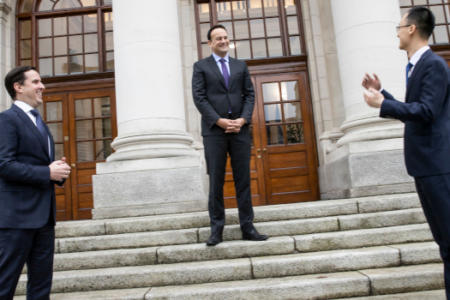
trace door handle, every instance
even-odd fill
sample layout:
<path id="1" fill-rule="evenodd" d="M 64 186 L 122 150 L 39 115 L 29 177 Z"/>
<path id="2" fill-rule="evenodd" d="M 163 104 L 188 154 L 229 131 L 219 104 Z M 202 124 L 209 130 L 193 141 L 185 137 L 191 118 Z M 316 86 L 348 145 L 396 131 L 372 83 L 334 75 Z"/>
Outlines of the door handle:
<path id="1" fill-rule="evenodd" d="M 257 158 L 260 159 L 261 157 L 261 155 L 257 155 Z"/>
<path id="2" fill-rule="evenodd" d="M 76 164 L 74 163 L 72 163 L 71 166 L 72 168 L 76 168 Z"/>

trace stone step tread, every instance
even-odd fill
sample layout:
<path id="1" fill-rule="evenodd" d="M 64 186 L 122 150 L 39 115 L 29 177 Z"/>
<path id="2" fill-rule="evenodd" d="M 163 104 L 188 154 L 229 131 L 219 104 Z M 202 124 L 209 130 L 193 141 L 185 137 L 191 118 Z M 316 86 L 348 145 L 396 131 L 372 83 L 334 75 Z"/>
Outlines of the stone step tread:
<path id="1" fill-rule="evenodd" d="M 350 300 L 447 300 L 446 299 L 445 289 L 435 290 L 405 293 L 391 294 L 388 295 L 370 296 L 351 298 Z M 333 299 L 336 300 L 349 300 L 348 298 L 341 298 L 339 299 Z"/>
<path id="2" fill-rule="evenodd" d="M 399 194 L 335 200 L 325 200 L 290 204 L 263 206 L 255 207 L 255 222 L 264 222 L 281 220 L 300 219 L 342 215 L 386 211 L 420 207 L 420 203 L 415 193 L 408 193 L 404 194 Z M 99 235 L 114 234 L 132 232 L 155 231 L 181 229 L 197 227 L 205 227 L 209 226 L 209 217 L 206 211 L 199 212 L 139 217 L 82 221 L 59 222 L 56 227 L 56 237 L 69 237 Z M 227 224 L 238 224 L 238 216 L 237 209 L 226 209 L 227 220 Z"/>
<path id="3" fill-rule="evenodd" d="M 298 219 L 282 221 L 264 222 L 254 224 L 259 231 L 270 236 L 291 236 L 323 232 L 358 229 L 363 228 L 379 228 L 391 226 L 396 226 L 425 223 L 425 219 L 421 208 L 412 208 L 403 210 L 356 215 L 325 217 L 306 219 Z M 129 248 L 158 246 L 204 242 L 208 239 L 210 232 L 210 227 L 203 227 L 201 228 L 180 229 L 174 230 L 142 232 L 127 233 L 106 235 L 60 238 L 56 240 L 56 252 L 71 252 L 97 250 L 103 250 L 117 248 Z M 230 225 L 224 227 L 223 240 L 234 240 L 241 239 L 242 236 L 239 225 Z"/>
<path id="4" fill-rule="evenodd" d="M 284 299 L 327 299 L 357 297 L 367 297 L 371 295 L 401 293 L 438 289 L 442 289 L 444 285 L 442 265 L 430 264 L 429 265 L 413 266 L 371 270 L 364 270 L 357 272 L 347 272 L 312 275 L 308 275 L 250 280 L 197 284 L 193 285 L 154 287 L 147 294 L 145 299 L 159 300 L 166 299 L 181 299 L 185 300 L 208 299 Z M 383 285 L 386 281 L 390 281 L 384 288 Z M 377 271 L 376 275 L 372 275 L 372 271 Z"/>
<path id="5" fill-rule="evenodd" d="M 382 268 L 396 266 L 400 266 L 402 263 L 400 250 L 389 246 L 378 247 L 297 254 L 275 256 L 255 258 L 244 258 L 208 261 L 139 266 L 122 267 L 54 272 L 53 283 L 54 292 L 89 290 L 118 289 L 135 288 L 151 286 L 177 285 L 224 281 L 245 280 L 260 278 L 292 276 L 319 273 L 332 273 L 340 271 L 348 271 L 372 268 Z M 424 262 L 436 262 L 440 259 L 435 252 L 430 252 L 427 247 L 418 245 L 426 249 L 422 253 Z M 19 281 L 18 291 L 25 291 L 26 276 L 22 275 Z"/>

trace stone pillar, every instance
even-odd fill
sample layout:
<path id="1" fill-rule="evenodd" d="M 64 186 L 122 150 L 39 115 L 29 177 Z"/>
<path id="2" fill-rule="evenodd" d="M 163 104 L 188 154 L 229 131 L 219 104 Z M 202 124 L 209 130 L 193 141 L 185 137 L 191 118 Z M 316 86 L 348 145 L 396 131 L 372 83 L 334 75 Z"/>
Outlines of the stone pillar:
<path id="1" fill-rule="evenodd" d="M 118 217 L 192 211 L 206 209 L 206 198 L 203 185 L 203 172 L 199 153 L 192 148 L 193 140 L 186 130 L 185 111 L 178 10 L 176 0 L 155 1 L 141 0 L 113 0 L 114 28 L 115 66 L 118 135 L 112 144 L 115 151 L 104 163 L 97 164 L 97 175 L 93 176 L 94 199 L 93 218 Z"/>
<path id="2" fill-rule="evenodd" d="M 0 0 L 0 77 L 1 81 L 0 96 L 0 111 L 2 111 L 9 107 L 11 103 L 10 97 L 7 93 L 3 85 L 3 81 L 8 71 L 12 68 L 13 62 L 13 49 L 12 44 L 14 40 L 13 28 L 12 27 L 14 23 L 13 20 L 14 15 L 11 12 L 11 5 L 8 0 Z"/>
<path id="3" fill-rule="evenodd" d="M 329 153 L 325 163 L 320 169 L 322 198 L 352 197 L 410 191 L 414 190 L 411 179 L 406 173 L 403 156 L 403 124 L 398 121 L 378 118 L 379 110 L 368 107 L 362 98 L 363 89 L 361 85 L 363 75 L 367 72 L 378 74 L 384 87 L 399 99 L 403 99 L 405 90 L 404 67 L 407 62 L 407 54 L 399 49 L 395 27 L 401 19 L 398 0 L 331 0 L 331 3 L 340 77 L 345 114 L 345 119 L 340 128 L 344 135 L 337 141 L 335 149 Z"/>

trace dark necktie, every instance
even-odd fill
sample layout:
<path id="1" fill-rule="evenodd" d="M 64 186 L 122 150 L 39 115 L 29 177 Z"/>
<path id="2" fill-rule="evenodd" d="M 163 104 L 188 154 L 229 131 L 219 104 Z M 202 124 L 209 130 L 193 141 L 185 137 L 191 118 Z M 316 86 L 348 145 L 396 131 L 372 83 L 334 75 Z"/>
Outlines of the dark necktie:
<path id="1" fill-rule="evenodd" d="M 226 87 L 228 88 L 229 80 L 229 75 L 228 68 L 227 68 L 225 59 L 222 58 L 218 61 L 220 61 L 221 65 L 222 72 L 224 79 Z"/>
<path id="2" fill-rule="evenodd" d="M 413 64 L 409 62 L 406 67 L 406 85 L 408 84 L 409 74 L 410 71 L 413 66 Z"/>
<path id="3" fill-rule="evenodd" d="M 30 112 L 36 117 L 36 125 L 43 139 L 45 146 L 45 148 L 49 154 L 50 156 L 50 152 L 48 148 L 48 143 L 49 137 L 47 131 L 47 130 L 38 110 L 34 109 L 33 108 Z"/>

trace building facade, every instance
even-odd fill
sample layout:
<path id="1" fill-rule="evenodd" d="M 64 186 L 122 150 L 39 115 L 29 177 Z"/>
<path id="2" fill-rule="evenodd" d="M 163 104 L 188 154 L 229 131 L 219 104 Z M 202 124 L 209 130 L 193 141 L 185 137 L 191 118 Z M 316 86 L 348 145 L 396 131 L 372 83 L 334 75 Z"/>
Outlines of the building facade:
<path id="1" fill-rule="evenodd" d="M 361 80 L 366 72 L 377 73 L 386 89 L 402 100 L 405 89 L 404 68 L 407 62 L 406 54 L 399 50 L 395 27 L 406 10 L 415 5 L 428 5 L 436 15 L 437 27 L 430 41 L 432 48 L 449 61 L 450 9 L 447 0 L 160 0 L 0 0 L 0 74 L 2 79 L 14 65 L 33 65 L 38 68 L 47 87 L 42 112 L 55 138 L 58 155 L 67 157 L 74 170 L 65 187 L 57 191 L 58 219 L 63 220 L 130 216 L 204 210 L 207 202 L 207 183 L 200 130 L 200 116 L 193 103 L 191 92 L 192 65 L 196 60 L 210 55 L 205 34 L 211 25 L 220 23 L 226 26 L 232 43 L 230 55 L 247 61 L 256 93 L 255 108 L 252 124 L 253 141 L 251 169 L 253 204 L 265 205 L 415 191 L 412 180 L 406 173 L 403 158 L 403 125 L 398 121 L 379 119 L 377 110 L 368 107 L 362 97 Z M 226 177 L 225 200 L 227 207 L 235 206 L 231 167 Z M 8 108 L 12 102 L 2 88 L 0 94 L 0 110 Z"/>

